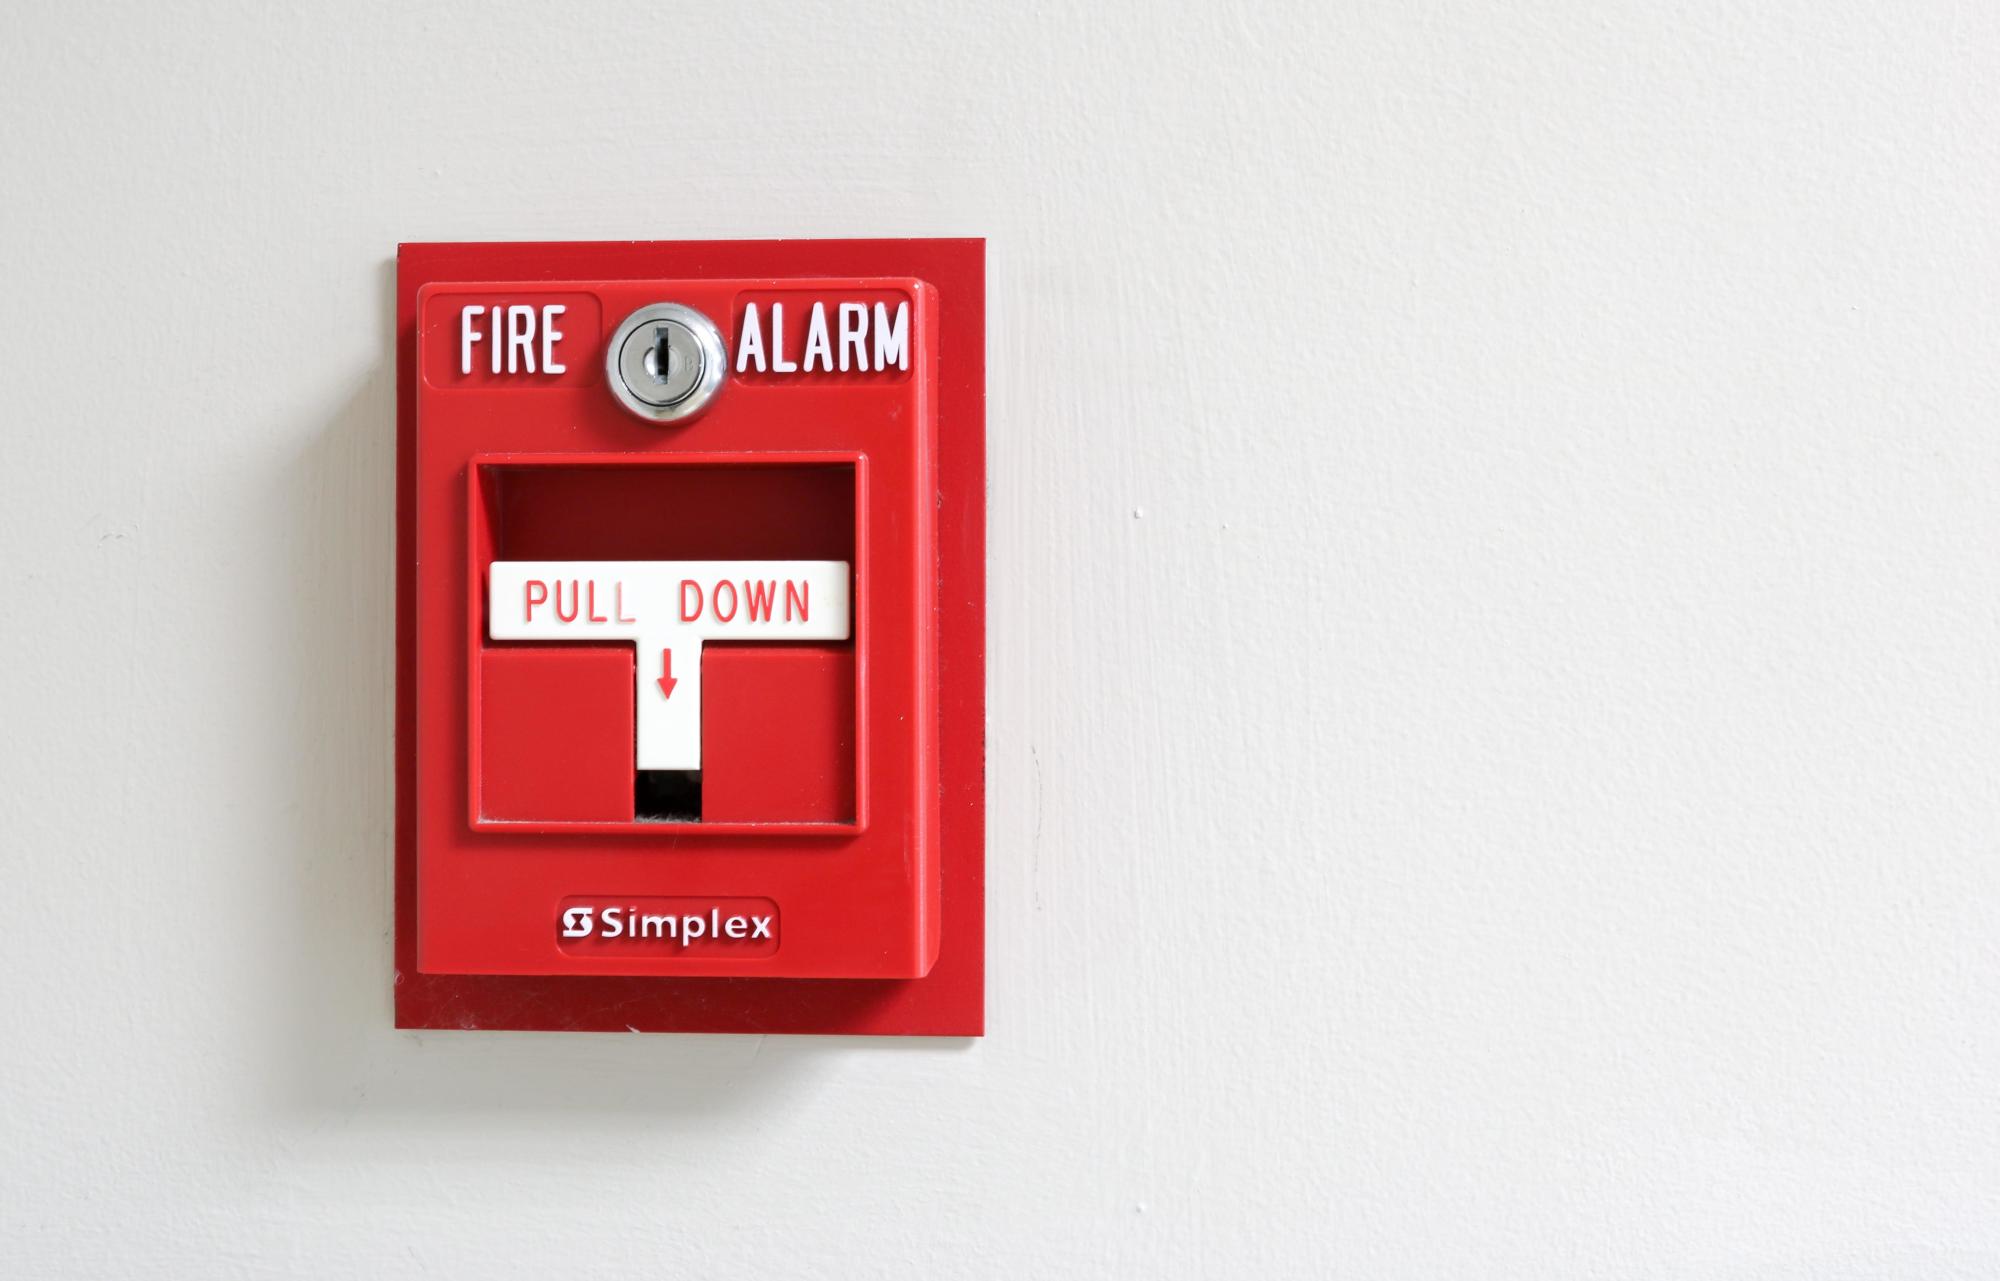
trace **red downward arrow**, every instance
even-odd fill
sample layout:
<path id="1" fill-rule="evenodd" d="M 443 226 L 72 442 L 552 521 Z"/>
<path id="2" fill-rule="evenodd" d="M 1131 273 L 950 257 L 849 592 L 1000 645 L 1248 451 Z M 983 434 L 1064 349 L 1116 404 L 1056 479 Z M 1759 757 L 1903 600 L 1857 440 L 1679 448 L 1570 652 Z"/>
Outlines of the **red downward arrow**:
<path id="1" fill-rule="evenodd" d="M 671 674 L 671 648 L 662 650 L 662 662 L 663 674 L 657 680 L 663 696 L 670 698 L 674 688 L 679 682 Z"/>

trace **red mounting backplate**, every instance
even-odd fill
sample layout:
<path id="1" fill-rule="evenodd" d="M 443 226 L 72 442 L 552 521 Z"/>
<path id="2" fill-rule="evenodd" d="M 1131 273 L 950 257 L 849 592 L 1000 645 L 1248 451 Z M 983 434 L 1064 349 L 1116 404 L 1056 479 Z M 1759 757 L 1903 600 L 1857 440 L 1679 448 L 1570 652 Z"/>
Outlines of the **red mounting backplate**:
<path id="1" fill-rule="evenodd" d="M 984 1033 L 984 246 L 981 240 L 407 244 L 400 247 L 398 290 L 396 1025 L 407 1028 L 974 1035 Z M 577 645 L 489 638 L 491 565 L 513 563 L 851 564 L 852 633 L 807 644 L 711 644 L 700 669 L 699 817 L 646 810 L 648 779 L 632 762 L 635 682 L 641 698 L 656 675 L 630 643 Z M 686 423 L 646 423 L 616 403 L 604 352 L 621 320 L 640 306 L 673 301 L 715 320 L 729 351 L 737 353 L 746 308 L 792 308 L 792 338 L 767 335 L 772 369 L 735 369 L 708 412 Z M 908 364 L 784 370 L 778 343 L 796 343 L 815 299 L 855 316 L 908 304 Z M 558 931 L 573 905 L 628 903 L 659 914 L 708 912 L 714 930 L 734 914 L 771 932 L 638 946 Z M 470 341 L 507 341 L 532 371 L 528 336 L 500 330 L 467 340 L 460 314 L 481 304 L 560 321 L 565 368 L 533 379 L 489 366 Z"/>

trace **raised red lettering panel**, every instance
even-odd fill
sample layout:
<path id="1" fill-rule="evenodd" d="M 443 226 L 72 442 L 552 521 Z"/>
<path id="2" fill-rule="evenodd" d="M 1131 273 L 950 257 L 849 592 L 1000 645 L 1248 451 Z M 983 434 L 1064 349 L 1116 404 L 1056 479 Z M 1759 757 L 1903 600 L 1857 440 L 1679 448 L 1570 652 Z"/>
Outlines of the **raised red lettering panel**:
<path id="1" fill-rule="evenodd" d="M 398 1024 L 415 1027 L 978 1034 L 983 1002 L 983 251 L 977 241 L 404 246 L 399 271 Z"/>
<path id="2" fill-rule="evenodd" d="M 501 292 L 473 290 L 461 293 L 444 290 L 430 294 L 423 312 L 423 377 L 426 390 L 563 387 L 600 382 L 603 372 L 601 303 L 593 294 L 540 291 Z"/>

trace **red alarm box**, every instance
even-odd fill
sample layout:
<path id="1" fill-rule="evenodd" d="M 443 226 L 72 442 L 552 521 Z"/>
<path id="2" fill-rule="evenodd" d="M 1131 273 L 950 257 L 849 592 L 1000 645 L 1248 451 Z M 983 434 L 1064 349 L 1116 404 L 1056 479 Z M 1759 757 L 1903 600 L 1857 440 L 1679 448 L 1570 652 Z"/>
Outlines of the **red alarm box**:
<path id="1" fill-rule="evenodd" d="M 979 1035 L 983 1019 L 984 245 L 961 240 L 402 246 L 399 258 L 397 1025 L 408 1027 Z"/>

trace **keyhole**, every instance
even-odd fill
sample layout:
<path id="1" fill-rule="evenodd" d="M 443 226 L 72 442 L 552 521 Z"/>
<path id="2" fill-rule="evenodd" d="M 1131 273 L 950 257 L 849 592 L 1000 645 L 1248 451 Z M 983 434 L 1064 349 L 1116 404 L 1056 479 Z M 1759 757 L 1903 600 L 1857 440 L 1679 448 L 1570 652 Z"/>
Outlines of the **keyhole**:
<path id="1" fill-rule="evenodd" d="M 645 366 L 648 374 L 654 378 L 656 382 L 663 384 L 669 381 L 671 353 L 668 327 L 663 325 L 655 328 L 656 345 L 645 357 Z"/>

